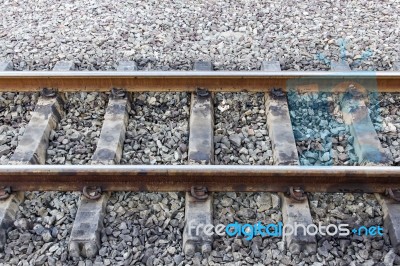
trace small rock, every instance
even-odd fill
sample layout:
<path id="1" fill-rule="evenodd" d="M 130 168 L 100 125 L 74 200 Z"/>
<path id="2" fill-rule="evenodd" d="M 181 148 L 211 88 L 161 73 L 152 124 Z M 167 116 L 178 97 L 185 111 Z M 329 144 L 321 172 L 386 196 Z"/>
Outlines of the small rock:
<path id="1" fill-rule="evenodd" d="M 43 241 L 47 243 L 48 242 L 49 242 L 53 239 L 51 234 L 50 230 L 47 229 L 43 231 L 41 235 L 43 239 Z"/>
<path id="2" fill-rule="evenodd" d="M 237 134 L 231 134 L 229 137 L 230 142 L 237 147 L 240 147 L 241 143 L 241 139 L 239 135 Z"/>
<path id="3" fill-rule="evenodd" d="M 33 229 L 34 231 L 37 235 L 41 235 L 44 231 L 45 229 L 42 225 L 38 224 L 34 225 Z"/>
<path id="4" fill-rule="evenodd" d="M 394 259 L 395 261 L 396 254 L 394 252 L 392 248 L 385 256 L 384 259 L 384 264 L 387 265 L 393 265 Z"/>

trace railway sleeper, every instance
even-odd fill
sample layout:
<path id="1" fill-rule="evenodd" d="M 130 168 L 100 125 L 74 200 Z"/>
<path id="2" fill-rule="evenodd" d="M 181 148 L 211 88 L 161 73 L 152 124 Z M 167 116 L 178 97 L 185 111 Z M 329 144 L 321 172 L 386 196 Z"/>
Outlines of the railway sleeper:
<path id="1" fill-rule="evenodd" d="M 16 218 L 16 215 L 19 209 L 19 205 L 21 204 L 24 199 L 24 192 L 15 192 L 11 194 L 6 198 L 1 200 L 0 201 L 0 250 L 3 251 L 6 243 L 6 238 L 8 230 L 12 227 Z"/>
<path id="2" fill-rule="evenodd" d="M 73 226 L 70 239 L 69 248 L 70 255 L 74 257 L 85 256 L 83 257 L 91 258 L 96 256 L 100 247 L 101 233 L 103 226 L 103 221 L 106 210 L 106 204 L 109 197 L 109 193 L 103 194 L 95 189 L 90 190 L 94 193 L 93 195 L 85 189 L 83 195 L 81 196 L 77 213 Z M 130 106 L 130 95 L 123 90 L 118 88 L 113 88 L 110 97 L 104 118 L 104 120 L 96 150 L 93 155 L 92 160 L 93 165 L 98 164 L 109 165 L 118 164 L 121 159 L 123 146 L 128 119 L 128 114 Z M 137 66 L 135 62 L 124 61 L 119 63 L 117 71 L 137 71 Z"/>
<path id="3" fill-rule="evenodd" d="M 351 82 L 342 84 L 348 87 L 346 93 L 341 94 L 341 107 L 345 123 L 350 127 L 350 132 L 354 138 L 354 148 L 360 164 L 381 164 L 386 165 L 390 163 L 391 159 L 387 153 L 384 150 L 380 142 L 371 120 L 366 102 L 367 99 L 366 90 L 356 83 L 352 84 Z M 331 71 L 350 71 L 350 68 L 348 64 L 344 62 L 336 63 L 338 62 L 331 62 Z"/>
<path id="4" fill-rule="evenodd" d="M 350 84 L 346 93 L 342 95 L 341 105 L 343 113 L 343 117 L 346 124 L 350 125 L 350 132 L 354 138 L 354 144 L 355 152 L 358 157 L 360 164 L 369 165 L 391 165 L 392 159 L 388 153 L 384 151 L 370 117 L 368 108 L 366 105 L 367 97 L 365 89 L 358 86 Z M 387 191 L 390 191 L 390 197 L 376 193 L 375 195 L 382 207 L 384 215 L 384 227 L 387 231 L 392 245 L 396 252 L 400 255 L 400 205 L 399 201 L 400 196 L 398 191 L 392 192 L 392 188 L 388 188 Z M 332 62 L 331 69 L 334 71 L 351 71 L 349 65 L 345 62 L 338 63 Z M 399 71 L 400 67 L 399 62 L 394 62 L 394 70 Z"/>
<path id="5" fill-rule="evenodd" d="M 47 150 L 49 142 L 49 137 L 51 130 L 55 129 L 62 116 L 64 115 L 63 102 L 64 102 L 63 95 L 59 95 L 55 89 L 51 88 L 43 88 L 28 125 L 13 155 L 10 159 L 10 164 L 45 164 Z M 74 69 L 74 63 L 66 61 L 61 61 L 54 66 L 53 71 L 66 71 Z"/>
<path id="6" fill-rule="evenodd" d="M 0 211 L 0 250 L 3 251 L 6 243 L 6 238 L 9 228 L 13 226 L 16 215 L 19 209 L 18 208 L 21 203 L 24 199 L 24 192 L 17 192 L 13 193 L 9 187 L 1 187 Z M 11 61 L 5 62 L 0 62 L 0 71 L 13 71 L 13 65 Z"/>
<path id="7" fill-rule="evenodd" d="M 73 257 L 78 257 L 81 255 L 88 258 L 91 258 L 96 256 L 100 247 L 101 232 L 103 228 L 103 220 L 104 218 L 106 205 L 109 195 L 108 193 L 104 193 L 99 199 L 95 200 L 89 199 L 85 196 L 81 196 L 79 205 L 71 233 L 69 245 L 69 254 Z"/>
<path id="8" fill-rule="evenodd" d="M 384 195 L 376 193 L 375 195 L 382 207 L 384 217 L 384 227 L 387 231 L 390 239 L 391 244 L 397 254 L 400 254 L 400 201 L 399 203 L 400 195 L 400 191 L 395 189 L 387 188 L 388 195 Z M 393 67 L 394 71 L 400 71 L 400 62 L 394 62 Z"/>
<path id="9" fill-rule="evenodd" d="M 285 92 L 280 88 L 275 88 L 269 93 L 265 93 L 265 101 L 267 120 L 270 139 L 273 149 L 274 165 L 299 165 L 299 160 L 291 123 L 287 99 Z M 282 213 L 283 223 L 296 229 L 296 225 L 302 227 L 306 227 L 312 223 L 311 213 L 308 202 L 307 196 L 303 192 L 297 199 L 292 193 L 292 197 L 289 197 L 283 193 L 279 193 L 282 204 Z M 316 253 L 317 244 L 315 236 L 305 234 L 305 232 L 299 230 L 297 234 L 293 234 L 283 237 L 286 247 L 292 254 L 298 254 L 301 252 L 312 254 Z M 281 71 L 281 69 L 279 61 L 263 61 L 261 67 L 261 71 Z"/>
<path id="10" fill-rule="evenodd" d="M 191 104 L 189 128 L 190 132 L 189 137 L 188 160 L 189 164 L 204 164 L 206 165 L 214 163 L 214 123 L 213 100 L 212 94 L 205 88 L 198 88 L 196 93 L 192 93 L 191 98 Z M 200 227 L 201 225 L 205 226 L 213 223 L 212 219 L 213 211 L 213 201 L 212 194 L 208 194 L 206 187 L 192 187 L 191 192 L 187 192 L 185 196 L 185 225 L 183 235 L 183 247 L 185 255 L 189 256 L 193 256 L 196 251 L 200 251 L 204 254 L 211 252 L 213 237 L 205 234 L 205 229 Z M 197 61 L 194 65 L 194 71 L 211 71 L 212 67 L 211 62 L 201 61 Z M 201 230 L 196 232 L 196 228 L 200 228 Z"/>

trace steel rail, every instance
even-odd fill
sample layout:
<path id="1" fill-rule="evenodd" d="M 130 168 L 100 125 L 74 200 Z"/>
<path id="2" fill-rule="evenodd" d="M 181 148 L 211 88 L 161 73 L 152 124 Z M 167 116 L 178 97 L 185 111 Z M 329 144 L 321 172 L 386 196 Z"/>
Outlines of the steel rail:
<path id="1" fill-rule="evenodd" d="M 205 186 L 211 191 L 286 191 L 289 186 L 299 186 L 308 192 L 383 192 L 388 188 L 400 188 L 400 167 L 386 166 L 333 166 L 329 167 L 307 166 L 246 166 L 184 165 L 128 165 L 124 166 L 112 165 L 1 165 L 0 169 L 0 186 L 10 186 L 13 191 L 52 190 L 67 191 L 82 190 L 84 186 L 98 186 L 107 191 L 189 191 L 192 186 L 197 185 Z"/>
<path id="2" fill-rule="evenodd" d="M 190 71 L 142 71 L 132 72 L 108 71 L 87 71 L 65 72 L 35 71 L 6 71 L 0 73 L 0 91 L 36 91 L 43 88 L 55 88 L 61 91 L 108 91 L 113 87 L 123 88 L 129 91 L 193 91 L 199 87 L 205 87 L 212 91 L 267 91 L 274 87 L 280 87 L 285 90 L 299 86 L 304 86 L 300 89 L 305 91 L 324 90 L 330 90 L 340 82 L 357 82 L 368 90 L 376 90 L 382 92 L 394 92 L 399 91 L 400 81 L 400 71 L 355 71 L 351 72 L 317 71 L 288 71 L 274 72 L 252 71 L 204 71 L 200 72 Z M 320 86 L 307 86 L 314 83 Z"/>

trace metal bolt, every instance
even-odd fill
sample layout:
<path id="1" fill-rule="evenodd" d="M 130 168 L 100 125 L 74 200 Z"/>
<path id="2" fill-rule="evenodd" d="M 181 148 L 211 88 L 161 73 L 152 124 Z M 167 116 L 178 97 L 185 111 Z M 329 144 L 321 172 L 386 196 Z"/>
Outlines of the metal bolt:
<path id="1" fill-rule="evenodd" d="M 392 188 L 387 188 L 385 191 L 385 195 L 389 196 L 392 199 L 398 202 L 400 202 L 400 189 L 394 189 L 394 190 L 393 192 Z"/>
<path id="2" fill-rule="evenodd" d="M 198 200 L 203 201 L 207 199 L 208 197 L 208 191 L 206 187 L 202 186 L 192 186 L 191 189 L 191 193 L 192 197 L 193 197 Z"/>
<path id="3" fill-rule="evenodd" d="M 363 96 L 363 93 L 355 86 L 351 84 L 348 88 L 347 92 L 352 96 L 356 98 L 359 98 Z"/>
<path id="4" fill-rule="evenodd" d="M 43 88 L 41 92 L 41 95 L 45 97 L 54 97 L 58 94 L 57 93 L 55 89 L 47 88 Z"/>
<path id="5" fill-rule="evenodd" d="M 11 192 L 11 187 L 9 186 L 3 186 L 5 187 L 1 187 L 0 190 L 0 200 L 4 200 L 8 198 L 10 196 Z"/>
<path id="6" fill-rule="evenodd" d="M 209 91 L 205 88 L 197 88 L 196 91 L 197 96 L 201 97 L 205 97 L 209 96 Z"/>
<path id="7" fill-rule="evenodd" d="M 272 88 L 270 92 L 271 95 L 276 98 L 280 98 L 285 96 L 285 94 L 282 89 L 283 88 Z"/>
<path id="8" fill-rule="evenodd" d="M 126 91 L 123 89 L 113 88 L 111 92 L 111 96 L 115 99 L 120 99 L 125 97 L 126 95 Z"/>
<path id="9" fill-rule="evenodd" d="M 306 198 L 304 191 L 299 187 L 289 187 L 289 190 L 287 194 L 293 199 L 300 202 L 305 200 Z"/>
<path id="10" fill-rule="evenodd" d="M 96 200 L 100 198 L 101 196 L 102 191 L 100 187 L 92 186 L 85 186 L 83 189 L 83 195 L 87 198 L 92 200 Z"/>

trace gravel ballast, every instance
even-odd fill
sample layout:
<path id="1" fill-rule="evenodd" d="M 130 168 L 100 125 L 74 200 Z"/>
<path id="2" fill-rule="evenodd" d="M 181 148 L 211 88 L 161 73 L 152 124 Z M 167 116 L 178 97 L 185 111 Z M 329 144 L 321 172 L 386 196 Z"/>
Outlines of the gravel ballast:
<path id="1" fill-rule="evenodd" d="M 100 135 L 103 119 L 108 100 L 108 96 L 104 93 L 89 92 L 91 93 L 82 92 L 67 95 L 65 106 L 65 115 L 58 124 L 55 130 L 51 131 L 46 163 L 49 164 L 90 164 L 92 156 L 95 150 L 98 139 Z"/>
<path id="2" fill-rule="evenodd" d="M 135 93 L 133 97 L 126 134 L 121 162 L 121 164 L 187 164 L 187 157 L 189 130 L 188 126 L 190 102 L 189 93 Z"/>
<path id="3" fill-rule="evenodd" d="M 77 209 L 78 193 L 44 192 L 26 192 L 24 201 L 19 208 L 20 210 L 14 223 L 14 227 L 7 235 L 7 240 L 4 252 L 0 252 L 0 265 L 65 265 L 70 261 L 68 257 L 68 242 L 73 222 Z"/>
<path id="4" fill-rule="evenodd" d="M 394 61 L 400 60 L 399 25 L 400 4 L 396 1 L 247 1 L 225 2 L 197 1 L 188 3 L 165 1 L 93 1 L 57 2 L 50 0 L 36 1 L 3 1 L 0 28 L 0 60 L 12 60 L 16 70 L 51 70 L 59 60 L 73 60 L 79 70 L 116 70 L 117 60 L 136 60 L 140 70 L 190 70 L 195 60 L 211 60 L 216 70 L 258 70 L 262 60 L 279 59 L 283 70 L 329 70 L 331 60 L 343 58 L 356 70 L 390 70 Z M 257 239 L 250 243 L 236 238 L 216 238 L 213 251 L 209 259 L 196 254 L 194 258 L 185 260 L 180 245 L 183 225 L 184 197 L 179 193 L 113 193 L 108 204 L 101 250 L 94 260 L 68 258 L 67 243 L 77 205 L 78 193 L 44 193 L 26 193 L 26 199 L 21 206 L 15 226 L 8 234 L 6 252 L 0 254 L 0 265 L 114 265 L 133 264 L 148 265 L 171 264 L 182 265 L 223 264 L 232 265 L 236 260 L 239 264 L 304 265 L 391 265 L 400 263 L 399 257 L 391 251 L 387 239 L 352 239 L 344 241 L 318 237 L 318 253 L 308 257 L 293 256 L 287 252 L 279 239 Z M 235 107 L 240 99 L 239 108 L 222 112 L 216 107 L 216 138 L 215 147 L 222 149 L 216 156 L 216 163 L 237 164 L 273 164 L 268 149 L 263 150 L 263 141 L 268 148 L 268 135 L 260 132 L 260 137 L 248 138 L 250 142 L 230 136 L 251 130 L 265 130 L 261 97 L 254 95 L 234 94 L 228 95 L 216 94 L 216 102 L 222 106 L 224 101 Z M 132 131 L 136 125 L 153 131 L 155 121 L 160 131 L 154 133 L 162 145 L 146 154 L 147 133 L 139 133 L 140 129 L 125 141 L 123 163 L 185 164 L 185 143 L 169 143 L 163 130 L 174 128 L 174 133 L 185 134 L 188 112 L 179 110 L 178 116 L 159 111 L 159 107 L 171 94 L 155 94 L 156 104 L 149 104 L 150 97 L 143 97 L 143 106 L 135 102 L 128 127 Z M 108 97 L 96 95 L 93 101 L 87 102 L 87 96 L 78 95 L 71 99 L 70 113 L 85 106 L 91 121 L 99 121 L 96 125 L 82 125 L 86 119 L 76 121 L 75 115 L 68 115 L 52 133 L 47 162 L 53 164 L 89 164 L 101 127 L 101 123 Z M 358 222 L 382 224 L 382 214 L 372 195 L 326 194 L 309 194 L 314 221 L 339 220 L 338 216 Z M 280 219 L 279 209 L 259 213 L 261 202 L 268 201 L 269 193 L 218 193 L 215 197 L 215 224 L 237 219 L 252 222 L 258 219 Z M 302 164 L 351 165 L 355 162 L 350 153 L 351 140 L 346 127 L 337 133 L 331 131 L 323 144 L 296 138 L 299 147 L 307 148 L 300 152 Z M 395 163 L 399 159 L 397 113 L 388 103 L 398 106 L 398 97 L 387 94 L 382 102 L 382 121 L 373 120 L 380 139 L 393 155 Z M 302 128 L 304 118 L 311 119 L 310 110 L 317 111 L 302 97 L 310 97 L 297 94 L 289 104 L 294 107 L 293 126 L 302 134 L 311 134 L 307 130 L 323 129 L 329 130 L 343 127 L 334 112 L 323 112 L 320 118 L 329 122 L 324 127 L 314 121 Z M 26 125 L 34 100 L 20 103 L 6 103 L 5 108 L 22 106 L 21 120 L 15 121 L 17 128 L 4 122 L 4 111 L 0 111 L 0 137 L 5 136 L 10 153 L 0 156 L 1 164 L 6 163 Z M 329 95 L 316 95 L 316 102 L 336 108 L 337 99 L 329 100 Z M 220 148 L 224 137 L 228 138 L 232 151 Z M 176 104 L 183 109 L 185 96 L 179 94 Z M 251 158 L 250 149 L 261 149 L 256 158 Z M 242 99 L 250 98 L 251 106 L 246 106 Z M 164 123 L 172 117 L 176 125 Z M 58 229 L 56 237 L 50 231 L 53 227 Z M 19 97 L 4 97 L 8 101 L 14 101 Z M 71 129 L 83 134 L 76 138 Z M 305 153 L 319 150 L 309 158 Z M 135 156 L 131 148 L 143 155 Z M 76 146 L 81 146 L 82 152 L 78 154 Z M 240 142 L 240 148 L 231 144 Z M 72 122 L 72 129 L 65 128 Z M 242 115 L 249 110 L 251 115 Z"/>
<path id="5" fill-rule="evenodd" d="M 215 123 L 214 130 L 214 142 L 215 164 L 220 164 L 227 165 L 231 164 L 248 165 L 267 165 L 273 163 L 272 150 L 267 128 L 263 93 L 216 93 L 214 99 L 214 119 Z"/>
<path id="6" fill-rule="evenodd" d="M 370 101 L 369 107 L 371 111 L 371 118 L 378 135 L 383 147 L 388 153 L 392 155 L 393 165 L 400 166 L 400 112 L 399 108 L 400 104 L 400 95 L 397 93 L 388 94 L 390 93 L 383 93 L 374 98 L 370 97 L 373 99 L 378 99 L 374 101 Z"/>
<path id="7" fill-rule="evenodd" d="M 351 234 L 347 237 L 343 237 L 335 236 L 333 237 L 317 234 L 318 247 L 316 255 L 304 261 L 317 262 L 322 265 L 392 265 L 396 261 L 396 265 L 400 262 L 399 258 L 391 248 L 387 233 L 382 236 L 362 236 L 355 234 Z M 320 221 L 323 225 L 334 224 L 348 224 L 350 229 L 357 228 L 361 226 L 379 226 L 383 227 L 383 214 L 382 209 L 377 200 L 373 194 L 366 194 L 334 193 L 330 194 L 322 193 L 314 193 L 309 195 L 310 206 L 314 224 L 318 224 Z"/>
<path id="8" fill-rule="evenodd" d="M 340 109 L 339 96 L 333 93 L 307 93 L 301 94 L 291 90 L 288 95 L 288 99 L 290 114 L 301 166 L 302 165 L 323 165 L 327 166 L 334 165 L 356 165 L 358 161 L 354 151 L 353 144 L 354 139 L 350 134 L 349 127 L 344 123 L 342 113 Z"/>
<path id="9" fill-rule="evenodd" d="M 306 2 L 290 1 L 255 1 L 217 2 L 197 1 L 189 3 L 182 2 L 136 1 L 102 1 L 88 0 L 73 2 L 56 2 L 49 0 L 33 3 L 25 1 L 5 1 L 2 5 L 2 26 L 0 26 L 0 59 L 12 59 L 17 70 L 28 70 L 51 69 L 58 60 L 72 60 L 76 62 L 79 69 L 114 69 L 118 60 L 125 59 L 136 59 L 140 69 L 191 69 L 193 61 L 201 59 L 213 61 L 216 69 L 259 69 L 261 60 L 279 58 L 284 69 L 298 70 L 327 69 L 330 60 L 338 60 L 341 55 L 339 51 L 340 39 L 346 40 L 346 49 L 343 53 L 350 66 L 361 69 L 389 70 L 394 60 L 399 60 L 400 45 L 398 41 L 400 32 L 398 27 L 400 10 L 398 1 L 382 1 L 378 3 L 369 1 L 310 1 Z"/>
<path id="10" fill-rule="evenodd" d="M 7 164 L 25 130 L 26 125 L 28 124 L 31 117 L 31 113 L 34 109 L 38 98 L 38 93 L 18 93 L 6 92 L 4 93 L 0 93 L 0 164 Z"/>

